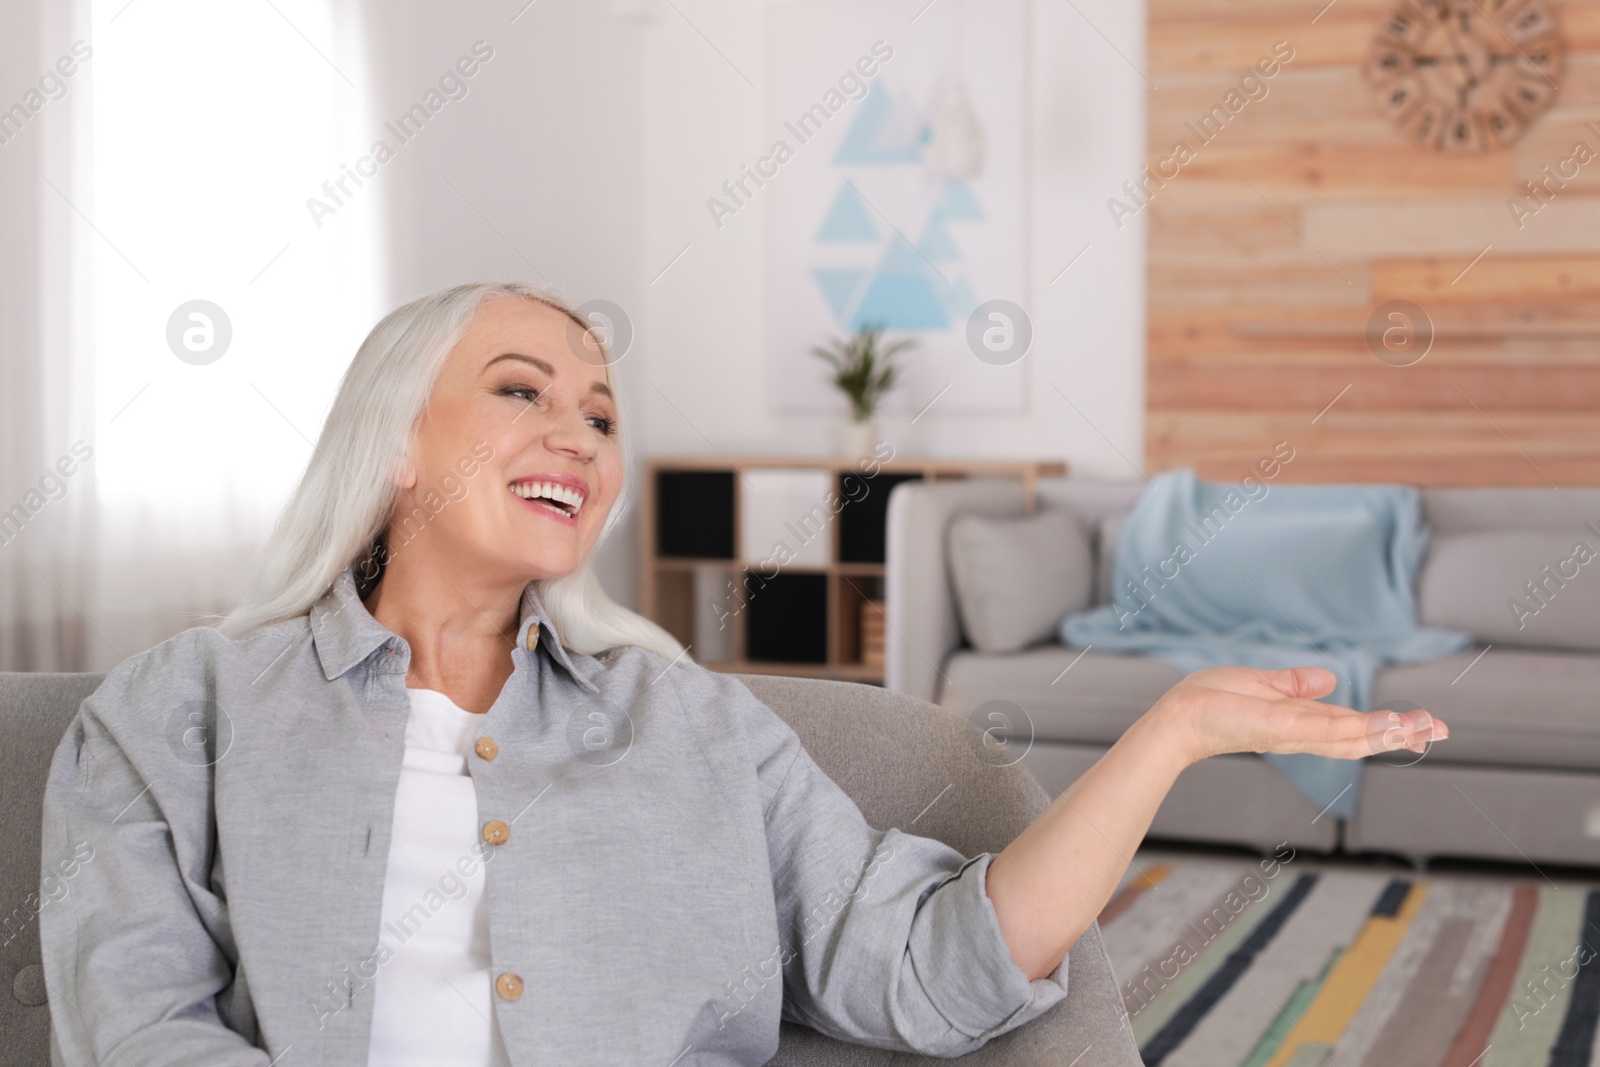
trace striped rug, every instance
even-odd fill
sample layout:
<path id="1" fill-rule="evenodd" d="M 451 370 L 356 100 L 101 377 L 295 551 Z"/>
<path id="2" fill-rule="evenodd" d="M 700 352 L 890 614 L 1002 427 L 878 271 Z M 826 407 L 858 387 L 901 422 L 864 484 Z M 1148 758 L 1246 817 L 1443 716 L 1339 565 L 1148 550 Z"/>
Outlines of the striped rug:
<path id="1" fill-rule="evenodd" d="M 1099 919 L 1138 1047 L 1150 1067 L 1600 1067 L 1600 888 L 1450 875 L 1398 876 L 1390 872 L 1311 867 L 1285 850 L 1278 858 L 1256 861 L 1181 860 L 1131 871 Z"/>

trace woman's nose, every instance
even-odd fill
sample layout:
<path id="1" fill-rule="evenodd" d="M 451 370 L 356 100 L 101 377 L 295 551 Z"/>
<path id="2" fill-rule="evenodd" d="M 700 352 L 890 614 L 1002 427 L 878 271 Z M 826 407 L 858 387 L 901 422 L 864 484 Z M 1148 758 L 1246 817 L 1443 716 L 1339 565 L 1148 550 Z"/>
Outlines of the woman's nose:
<path id="1" fill-rule="evenodd" d="M 545 440 L 548 447 L 584 458 L 590 458 L 598 447 L 594 439 L 595 430 L 589 426 L 582 410 L 577 405 L 559 405 L 546 431 Z"/>

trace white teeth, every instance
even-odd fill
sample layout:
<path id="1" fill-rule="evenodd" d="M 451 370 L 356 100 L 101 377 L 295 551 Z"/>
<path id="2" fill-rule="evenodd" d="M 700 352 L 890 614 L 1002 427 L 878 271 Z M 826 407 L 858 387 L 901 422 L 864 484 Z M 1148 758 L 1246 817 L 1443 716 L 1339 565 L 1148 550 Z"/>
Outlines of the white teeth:
<path id="1" fill-rule="evenodd" d="M 567 504 L 571 507 L 570 515 L 575 516 L 581 509 L 584 499 L 583 495 L 578 491 L 554 482 L 517 483 L 511 486 L 512 491 L 524 499 L 547 499 Z"/>

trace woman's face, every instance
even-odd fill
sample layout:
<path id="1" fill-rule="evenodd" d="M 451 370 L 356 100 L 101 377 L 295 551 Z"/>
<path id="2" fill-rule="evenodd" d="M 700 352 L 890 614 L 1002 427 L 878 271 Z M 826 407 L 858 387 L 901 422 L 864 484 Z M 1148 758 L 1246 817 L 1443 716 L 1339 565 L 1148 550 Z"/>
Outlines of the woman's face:
<path id="1" fill-rule="evenodd" d="M 542 303 L 520 297 L 500 296 L 486 299 L 442 369 L 403 470 L 400 496 L 387 538 L 391 558 L 423 546 L 459 561 L 479 561 L 514 571 L 525 580 L 561 577 L 576 570 L 593 546 L 621 489 L 623 465 L 617 434 L 617 414 L 606 365 L 591 336 L 566 315 Z"/>

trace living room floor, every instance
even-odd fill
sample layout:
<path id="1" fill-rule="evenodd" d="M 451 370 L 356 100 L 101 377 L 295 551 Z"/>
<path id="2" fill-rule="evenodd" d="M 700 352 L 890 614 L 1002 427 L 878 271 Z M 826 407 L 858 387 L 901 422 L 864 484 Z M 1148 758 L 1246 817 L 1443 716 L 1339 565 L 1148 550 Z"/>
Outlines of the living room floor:
<path id="1" fill-rule="evenodd" d="M 1261 1067 L 1393 1065 L 1459 1067 L 1600 1063 L 1600 869 L 1439 860 L 1420 870 L 1396 857 L 1320 855 L 1283 848 L 1268 857 L 1238 849 L 1157 842 L 1142 848 L 1101 916 L 1101 927 L 1141 1054 L 1147 1064 Z"/>

